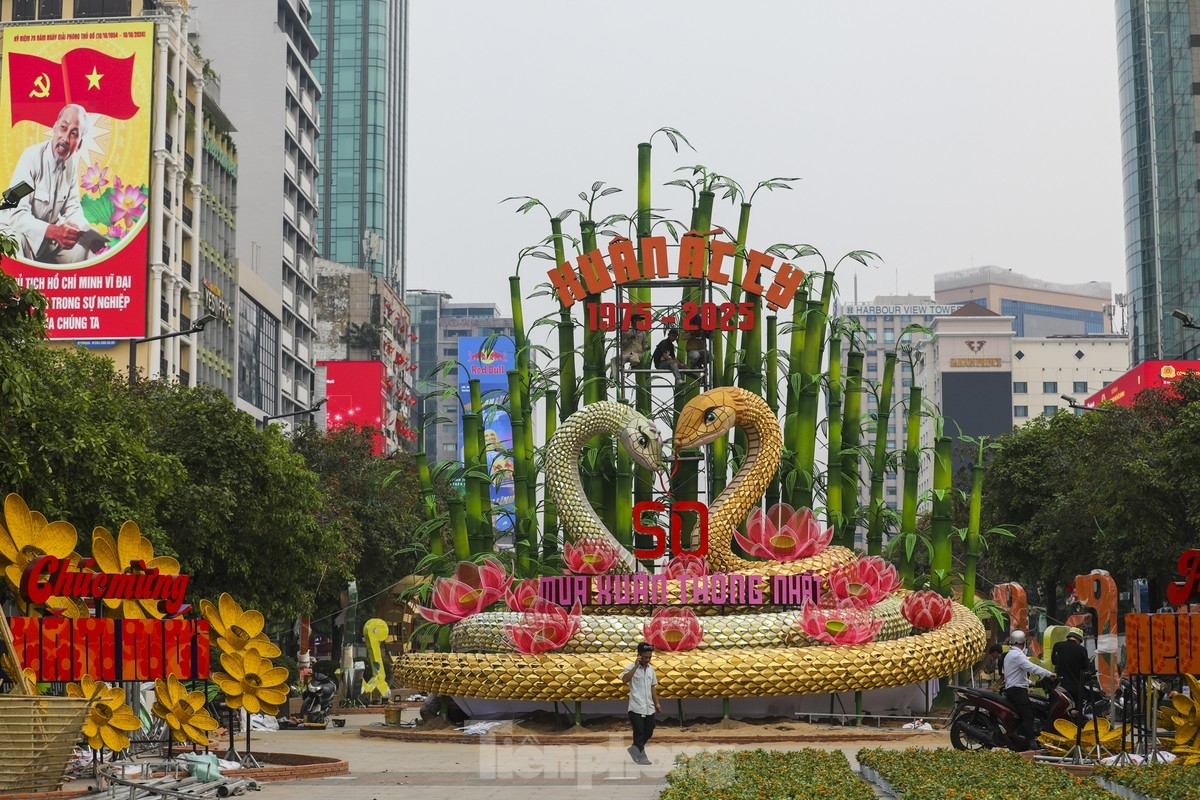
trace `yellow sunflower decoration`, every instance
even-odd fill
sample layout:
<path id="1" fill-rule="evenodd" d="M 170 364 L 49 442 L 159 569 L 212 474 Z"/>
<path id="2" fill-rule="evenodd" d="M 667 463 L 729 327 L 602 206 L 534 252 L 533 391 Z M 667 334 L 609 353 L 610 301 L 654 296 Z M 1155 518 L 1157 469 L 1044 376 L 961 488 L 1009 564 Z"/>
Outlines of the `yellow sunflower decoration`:
<path id="1" fill-rule="evenodd" d="M 78 564 L 81 557 L 74 551 L 78 541 L 76 529 L 66 521 L 49 522 L 40 512 L 30 510 L 22 497 L 11 492 L 4 500 L 4 521 L 0 523 L 0 568 L 14 592 L 18 591 L 21 578 L 27 566 L 40 557 L 50 555 Z M 45 604 L 47 608 L 63 610 L 66 616 L 78 618 L 88 616 L 87 606 L 80 599 L 52 596 Z M 33 610 L 21 605 L 27 612 Z"/>
<path id="2" fill-rule="evenodd" d="M 123 689 L 109 686 L 85 675 L 79 683 L 68 683 L 67 694 L 71 697 L 91 699 L 91 710 L 82 727 L 82 732 L 91 747 L 97 750 L 106 747 L 115 752 L 127 749 L 130 744 L 128 732 L 138 730 L 142 727 L 142 723 L 125 702 L 125 693 Z"/>
<path id="3" fill-rule="evenodd" d="M 175 558 L 164 556 L 155 557 L 152 543 L 140 533 L 138 525 L 132 521 L 127 521 L 121 526 L 116 540 L 106 528 L 98 527 L 94 528 L 92 548 L 97 565 L 103 572 L 111 574 L 140 574 L 155 568 L 163 575 L 179 575 L 181 566 Z M 161 619 L 166 615 L 159 605 L 159 601 L 131 599 L 106 599 L 102 601 L 112 616 L 128 619 Z"/>
<path id="4" fill-rule="evenodd" d="M 1200 683 L 1194 675 L 1184 675 L 1190 689 L 1190 697 L 1179 691 L 1170 698 L 1170 707 L 1164 706 L 1169 712 L 1174 729 L 1174 751 L 1177 755 L 1186 750 L 1185 755 L 1194 758 L 1200 754 Z"/>
<path id="5" fill-rule="evenodd" d="M 221 653 L 220 660 L 226 672 L 215 672 L 213 678 L 225 694 L 227 705 L 231 708 L 245 708 L 250 714 L 262 712 L 273 715 L 277 713 L 280 705 L 286 702 L 288 694 L 288 670 L 283 667 L 273 667 L 271 661 L 260 656 L 256 650 L 248 649 L 241 653 Z"/>
<path id="6" fill-rule="evenodd" d="M 1125 725 L 1113 727 L 1106 718 L 1098 718 L 1094 720 L 1084 720 L 1078 725 L 1064 717 L 1054 721 L 1054 733 L 1042 732 L 1038 738 L 1050 749 L 1059 754 L 1069 751 L 1077 742 L 1085 753 L 1094 750 L 1097 745 L 1110 754 L 1120 750 Z"/>
<path id="7" fill-rule="evenodd" d="M 189 692 L 182 684 L 175 675 L 170 675 L 166 681 L 159 679 L 155 681 L 156 699 L 151 708 L 152 713 L 165 721 L 170 730 L 174 740 L 180 742 L 191 742 L 204 747 L 208 747 L 209 741 L 207 732 L 215 730 L 219 723 L 211 716 L 205 707 L 205 694 L 198 691 Z"/>
<path id="8" fill-rule="evenodd" d="M 200 600 L 200 612 L 209 621 L 211 628 L 211 638 L 223 653 L 238 654 L 248 650 L 256 651 L 263 658 L 274 658 L 281 654 L 280 648 L 270 641 L 264 632 L 265 620 L 261 613 L 253 610 L 245 612 L 229 593 L 222 593 L 216 606 L 207 600 Z"/>

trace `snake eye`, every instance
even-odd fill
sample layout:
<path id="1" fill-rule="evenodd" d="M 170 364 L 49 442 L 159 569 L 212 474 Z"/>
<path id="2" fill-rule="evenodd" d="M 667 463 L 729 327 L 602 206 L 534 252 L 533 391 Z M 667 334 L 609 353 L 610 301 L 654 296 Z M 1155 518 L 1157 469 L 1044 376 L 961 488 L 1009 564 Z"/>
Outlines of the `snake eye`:
<path id="1" fill-rule="evenodd" d="M 717 420 L 717 413 L 711 409 L 706 411 L 703 418 L 705 423 L 715 423 Z"/>
<path id="2" fill-rule="evenodd" d="M 648 445 L 649 441 L 648 437 L 644 434 L 639 434 L 637 441 L 638 446 L 644 447 Z"/>

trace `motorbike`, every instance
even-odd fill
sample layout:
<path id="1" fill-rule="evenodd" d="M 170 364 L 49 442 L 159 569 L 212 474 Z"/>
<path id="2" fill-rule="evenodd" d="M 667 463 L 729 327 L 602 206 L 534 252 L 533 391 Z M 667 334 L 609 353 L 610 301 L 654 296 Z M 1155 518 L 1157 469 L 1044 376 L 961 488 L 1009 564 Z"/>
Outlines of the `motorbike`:
<path id="1" fill-rule="evenodd" d="M 1031 744 L 1020 735 L 1020 718 L 1011 702 L 1003 695 L 989 690 L 957 685 L 950 687 L 955 694 L 955 703 L 951 718 L 950 736 L 953 747 L 960 750 L 970 750 L 1006 747 L 1017 751 L 1028 749 Z M 1053 730 L 1054 720 L 1076 716 L 1082 719 L 1082 713 L 1075 710 L 1069 694 L 1059 686 L 1059 682 L 1050 678 L 1043 678 L 1035 685 L 1046 692 L 1045 696 L 1031 693 L 1030 698 L 1034 713 L 1033 727 L 1036 732 Z"/>
<path id="2" fill-rule="evenodd" d="M 336 684 L 333 679 L 321 672 L 314 672 L 310 681 L 301 694 L 301 717 L 305 727 L 325 727 L 327 718 L 332 710 L 333 700 L 336 690 Z"/>

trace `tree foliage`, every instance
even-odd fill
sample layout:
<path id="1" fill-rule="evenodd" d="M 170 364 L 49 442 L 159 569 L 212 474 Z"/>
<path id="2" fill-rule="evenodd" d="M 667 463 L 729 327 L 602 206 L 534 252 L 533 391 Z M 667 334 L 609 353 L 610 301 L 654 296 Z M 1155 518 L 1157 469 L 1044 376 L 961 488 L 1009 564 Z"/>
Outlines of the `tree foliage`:
<path id="1" fill-rule="evenodd" d="M 987 556 L 990 572 L 1009 575 L 1029 586 L 1060 591 L 1076 576 L 1098 568 L 1110 571 L 1121 587 L 1134 578 L 1148 578 L 1160 586 L 1174 577 L 1180 551 L 1200 546 L 1200 378 L 1188 376 L 1169 389 L 1144 391 L 1131 408 L 1110 407 L 1076 416 L 1064 412 L 1034 420 L 1001 439 L 1001 447 L 986 472 L 984 514 L 989 524 L 1009 523 L 1017 528 L 1016 538 L 997 541 Z"/>

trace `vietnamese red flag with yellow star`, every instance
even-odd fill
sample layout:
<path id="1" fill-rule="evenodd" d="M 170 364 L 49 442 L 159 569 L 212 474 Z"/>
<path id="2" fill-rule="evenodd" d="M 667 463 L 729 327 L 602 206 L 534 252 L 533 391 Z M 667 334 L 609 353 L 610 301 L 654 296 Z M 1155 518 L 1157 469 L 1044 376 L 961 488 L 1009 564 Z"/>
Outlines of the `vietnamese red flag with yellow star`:
<path id="1" fill-rule="evenodd" d="M 131 119 L 139 110 L 132 97 L 133 55 L 120 58 L 89 48 L 77 48 L 69 51 L 57 62 L 31 54 L 11 52 L 8 64 L 8 74 L 11 103 L 11 124 L 27 119 L 47 126 L 53 125 L 63 105 L 73 103 L 81 105 L 91 114 L 103 114 L 116 119 Z"/>

